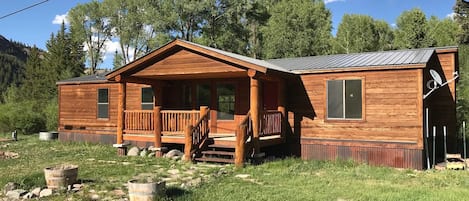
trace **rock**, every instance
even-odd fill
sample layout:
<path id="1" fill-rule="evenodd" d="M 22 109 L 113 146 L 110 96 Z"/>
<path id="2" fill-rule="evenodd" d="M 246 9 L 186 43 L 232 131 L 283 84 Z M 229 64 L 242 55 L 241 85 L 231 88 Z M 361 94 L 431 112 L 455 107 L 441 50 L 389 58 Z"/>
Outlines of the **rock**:
<path id="1" fill-rule="evenodd" d="M 201 184 L 202 183 L 202 179 L 200 178 L 197 178 L 193 179 L 186 183 L 186 186 L 191 187 L 195 187 Z"/>
<path id="2" fill-rule="evenodd" d="M 24 199 L 30 199 L 34 197 L 34 194 L 30 192 L 27 193 L 21 197 Z"/>
<path id="3" fill-rule="evenodd" d="M 80 188 L 80 190 L 83 186 L 83 184 L 73 184 L 73 186 L 71 187 L 76 188 Z"/>
<path id="4" fill-rule="evenodd" d="M 92 194 L 90 197 L 90 199 L 96 201 L 94 200 L 99 200 L 100 198 L 101 197 L 97 194 Z"/>
<path id="5" fill-rule="evenodd" d="M 35 188 L 30 192 L 36 197 L 39 197 L 40 196 L 41 188 L 39 187 Z"/>
<path id="6" fill-rule="evenodd" d="M 3 193 L 5 194 L 10 191 L 17 189 L 19 186 L 19 184 L 17 183 L 12 182 L 8 182 L 4 187 L 3 189 Z"/>
<path id="7" fill-rule="evenodd" d="M 155 151 L 155 147 L 153 146 L 149 146 L 147 149 L 151 151 Z"/>
<path id="8" fill-rule="evenodd" d="M 155 152 L 152 152 L 147 155 L 149 157 L 155 157 L 156 153 L 155 155 Z"/>
<path id="9" fill-rule="evenodd" d="M 251 176 L 248 174 L 238 174 L 234 176 L 237 178 L 245 179 Z"/>
<path id="10" fill-rule="evenodd" d="M 53 195 L 51 194 L 53 193 L 51 189 L 45 189 L 41 190 L 39 197 L 45 197 Z"/>
<path id="11" fill-rule="evenodd" d="M 25 191 L 27 190 L 21 189 L 16 189 L 14 190 L 8 191 L 6 194 L 7 197 L 14 199 L 19 199 L 24 195 L 29 192 Z"/>
<path id="12" fill-rule="evenodd" d="M 181 157 L 185 154 L 184 153 L 176 149 L 172 149 L 174 150 L 171 150 L 167 153 L 166 153 L 164 157 L 169 158 L 177 157 L 177 156 Z"/>
<path id="13" fill-rule="evenodd" d="M 127 156 L 138 156 L 138 155 L 140 151 L 141 150 L 137 147 L 133 147 L 129 149 L 127 153 Z"/>
<path id="14" fill-rule="evenodd" d="M 143 157 L 147 156 L 148 152 L 148 150 L 144 149 L 140 152 L 140 156 Z"/>
<path id="15" fill-rule="evenodd" d="M 168 173 L 173 175 L 178 174 L 181 172 L 177 169 L 171 169 L 167 171 Z"/>

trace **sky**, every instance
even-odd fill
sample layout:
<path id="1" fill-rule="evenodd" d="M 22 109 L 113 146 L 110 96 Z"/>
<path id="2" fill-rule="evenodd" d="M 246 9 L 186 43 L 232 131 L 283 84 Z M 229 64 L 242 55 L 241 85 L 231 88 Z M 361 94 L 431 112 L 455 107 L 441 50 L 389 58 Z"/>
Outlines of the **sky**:
<path id="1" fill-rule="evenodd" d="M 29 45 L 34 45 L 45 50 L 46 41 L 50 38 L 51 33 L 56 33 L 69 10 L 78 4 L 83 4 L 91 0 L 0 0 L 0 34 L 6 38 Z M 324 0 L 326 7 L 332 12 L 333 32 L 334 35 L 344 13 L 345 14 L 362 14 L 371 16 L 377 20 L 385 20 L 394 27 L 397 17 L 404 11 L 414 8 L 419 8 L 426 14 L 427 18 L 433 15 L 442 18 L 448 17 L 453 13 L 452 8 L 456 0 Z M 104 63 L 99 66 L 101 68 L 112 68 L 112 56 L 116 49 L 116 43 L 109 43 L 107 52 Z M 7 17 L 1 17 L 27 7 L 42 2 L 43 3 L 23 11 Z"/>

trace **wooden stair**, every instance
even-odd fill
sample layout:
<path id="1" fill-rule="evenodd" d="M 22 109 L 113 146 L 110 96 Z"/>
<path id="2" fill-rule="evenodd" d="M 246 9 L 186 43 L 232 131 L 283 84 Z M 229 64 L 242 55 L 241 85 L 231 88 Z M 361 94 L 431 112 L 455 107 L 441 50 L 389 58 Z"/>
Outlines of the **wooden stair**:
<path id="1" fill-rule="evenodd" d="M 209 144 L 207 149 L 206 150 L 202 150 L 201 153 L 200 157 L 195 157 L 194 160 L 200 162 L 224 163 L 234 163 L 235 161 L 235 151 L 234 147 L 233 147 L 222 145 Z"/>

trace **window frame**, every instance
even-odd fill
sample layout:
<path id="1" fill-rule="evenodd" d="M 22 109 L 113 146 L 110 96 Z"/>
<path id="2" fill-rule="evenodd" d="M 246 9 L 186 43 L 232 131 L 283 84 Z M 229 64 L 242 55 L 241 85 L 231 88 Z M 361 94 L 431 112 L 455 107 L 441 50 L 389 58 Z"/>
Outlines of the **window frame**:
<path id="1" fill-rule="evenodd" d="M 140 91 L 141 92 L 140 99 L 140 109 L 143 110 L 153 110 L 154 106 L 154 92 L 152 87 L 142 87 Z M 143 91 L 145 90 L 143 89 L 150 89 L 152 93 L 152 101 L 150 102 L 143 102 L 144 100 L 143 95 L 144 95 Z M 144 105 L 151 105 L 151 109 L 144 109 Z"/>
<path id="2" fill-rule="evenodd" d="M 109 90 L 109 88 L 98 88 L 97 91 L 97 97 L 96 95 L 97 100 L 96 117 L 99 120 L 108 120 L 110 115 L 110 109 L 109 105 L 110 100 L 109 95 L 110 95 Z M 107 102 L 100 102 L 100 91 L 102 90 L 106 90 L 107 92 Z M 100 114 L 100 106 L 103 105 L 107 105 L 107 108 L 106 117 L 101 117 Z"/>
<path id="3" fill-rule="evenodd" d="M 335 78 L 331 78 L 325 79 L 325 107 L 324 120 L 327 122 L 352 122 L 350 121 L 358 122 L 362 122 L 366 121 L 365 106 L 365 78 L 363 77 L 333 77 Z M 360 80 L 361 82 L 361 118 L 349 118 L 345 117 L 346 106 L 345 97 L 344 95 L 343 98 L 343 102 L 342 102 L 344 106 L 343 111 L 344 111 L 343 118 L 330 118 L 329 115 L 328 89 L 329 91 L 328 85 L 328 81 L 342 81 L 343 83 L 343 87 L 342 94 L 345 94 L 345 81 L 347 81 L 348 80 Z"/>

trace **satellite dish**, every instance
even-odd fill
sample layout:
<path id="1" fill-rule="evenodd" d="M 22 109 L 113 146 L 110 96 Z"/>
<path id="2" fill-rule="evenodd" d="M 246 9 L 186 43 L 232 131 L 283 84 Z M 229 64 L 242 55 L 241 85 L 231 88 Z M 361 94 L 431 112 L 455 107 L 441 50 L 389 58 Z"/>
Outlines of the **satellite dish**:
<path id="1" fill-rule="evenodd" d="M 441 86 L 443 84 L 441 76 L 436 71 L 432 69 L 430 69 L 430 74 L 435 82 L 439 85 Z"/>

